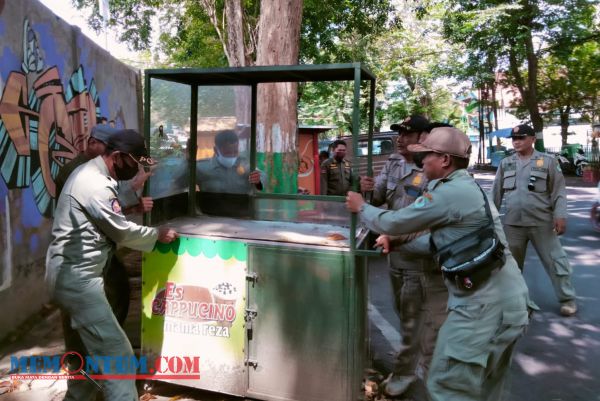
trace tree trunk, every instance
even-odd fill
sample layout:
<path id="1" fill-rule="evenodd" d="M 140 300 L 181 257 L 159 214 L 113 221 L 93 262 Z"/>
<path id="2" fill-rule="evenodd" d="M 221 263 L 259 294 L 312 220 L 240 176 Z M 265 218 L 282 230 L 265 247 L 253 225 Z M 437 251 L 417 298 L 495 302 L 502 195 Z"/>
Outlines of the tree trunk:
<path id="1" fill-rule="evenodd" d="M 487 131 L 488 133 L 494 131 L 493 127 L 492 118 L 491 106 L 492 102 L 490 95 L 490 84 L 488 83 L 484 85 L 485 91 L 485 103 L 484 101 L 486 119 L 487 123 Z"/>
<path id="2" fill-rule="evenodd" d="M 531 31 L 530 29 L 526 38 L 526 50 L 528 65 L 528 99 L 525 100 L 529 111 L 533 127 L 537 135 L 538 135 L 535 146 L 537 150 L 544 151 L 543 132 L 543 120 L 538 108 L 537 87 L 538 61 L 537 55 L 535 54 Z"/>
<path id="3" fill-rule="evenodd" d="M 496 92 L 497 84 L 495 80 L 494 81 L 491 86 L 492 96 L 492 104 L 494 119 L 494 125 L 496 132 L 499 128 L 498 121 L 498 104 L 496 98 Z"/>
<path id="4" fill-rule="evenodd" d="M 228 62 L 230 66 L 240 67 L 248 65 L 245 55 L 244 30 L 243 12 L 242 7 L 241 0 L 226 0 L 224 8 L 225 18 L 227 22 L 227 52 Z"/>
<path id="5" fill-rule="evenodd" d="M 242 3 L 241 0 L 226 0 L 224 9 L 227 31 L 226 43 L 228 63 L 230 67 L 240 67 L 247 66 L 252 64 L 252 60 L 247 54 L 244 38 L 244 24 Z M 250 110 L 251 94 L 247 87 L 234 86 L 235 100 L 235 109 L 238 126 L 249 125 L 251 109 Z"/>
<path id="6" fill-rule="evenodd" d="M 523 102 L 528 109 L 533 127 L 536 133 L 543 133 L 543 120 L 539 111 L 537 95 L 537 82 L 538 60 L 534 50 L 531 32 L 530 30 L 525 40 L 528 65 L 527 87 L 525 81 L 519 70 L 520 66 L 516 55 L 512 49 L 513 43 L 508 43 L 512 46 L 509 50 L 509 65 L 511 73 L 515 79 L 515 83 L 521 96 Z M 536 149 L 544 151 L 543 137 L 539 137 L 535 145 Z"/>
<path id="7" fill-rule="evenodd" d="M 571 107 L 569 106 L 564 107 L 566 108 L 560 107 L 562 108 L 559 108 L 560 119 L 561 129 L 561 133 L 562 145 L 566 145 L 567 143 L 568 136 L 569 118 Z"/>
<path id="8" fill-rule="evenodd" d="M 297 193 L 297 168 L 298 164 L 297 147 L 297 83 L 278 83 L 276 84 L 261 84 L 258 88 L 257 149 L 257 165 L 267 173 L 270 181 L 267 185 L 268 192 L 283 193 Z M 303 0 L 261 0 L 256 65 L 294 65 L 298 63 L 300 32 Z"/>

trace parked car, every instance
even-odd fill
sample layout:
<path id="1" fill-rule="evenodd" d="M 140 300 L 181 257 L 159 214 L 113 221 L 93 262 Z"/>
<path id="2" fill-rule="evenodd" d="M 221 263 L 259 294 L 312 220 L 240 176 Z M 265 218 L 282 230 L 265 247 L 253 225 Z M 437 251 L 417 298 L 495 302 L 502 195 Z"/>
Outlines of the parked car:
<path id="1" fill-rule="evenodd" d="M 376 176 L 381 170 L 390 156 L 397 151 L 397 141 L 398 133 L 395 131 L 387 131 L 373 134 L 372 147 L 372 160 L 373 176 Z M 360 175 L 367 175 L 368 138 L 367 134 L 358 136 L 358 154 L 354 161 L 355 163 L 358 162 Z M 340 137 L 347 143 L 347 158 L 353 159 L 353 140 L 351 136 Z"/>

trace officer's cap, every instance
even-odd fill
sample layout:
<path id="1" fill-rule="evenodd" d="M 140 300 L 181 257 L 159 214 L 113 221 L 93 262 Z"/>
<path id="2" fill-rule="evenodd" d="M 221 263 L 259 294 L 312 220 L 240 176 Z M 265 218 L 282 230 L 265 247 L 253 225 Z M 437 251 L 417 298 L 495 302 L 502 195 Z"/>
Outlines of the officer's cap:
<path id="1" fill-rule="evenodd" d="M 390 126 L 390 130 L 397 131 L 400 133 L 405 132 L 420 132 L 427 131 L 428 125 L 429 127 L 429 122 L 426 118 L 419 115 L 413 115 L 406 118 L 400 123 L 393 124 Z"/>
<path id="2" fill-rule="evenodd" d="M 90 133 L 90 137 L 107 144 L 110 137 L 119 131 L 118 129 L 109 126 L 104 124 L 100 124 L 93 127 Z"/>
<path id="3" fill-rule="evenodd" d="M 115 134 L 110 136 L 108 141 L 107 146 L 113 150 L 126 153 L 133 157 L 135 161 L 145 167 L 151 167 L 157 163 L 149 156 L 146 148 L 144 139 L 137 131 L 130 129 L 117 129 Z"/>
<path id="4" fill-rule="evenodd" d="M 522 138 L 527 136 L 531 136 L 535 137 L 535 132 L 533 128 L 528 125 L 524 124 L 520 124 L 522 125 L 515 126 L 512 130 L 510 138 Z"/>
<path id="5" fill-rule="evenodd" d="M 466 134 L 456 128 L 448 127 L 441 127 L 439 128 L 434 128 L 421 143 L 417 144 L 408 145 L 408 150 L 412 152 L 433 152 L 451 155 L 462 158 L 469 158 L 471 151 L 471 144 L 469 139 Z"/>

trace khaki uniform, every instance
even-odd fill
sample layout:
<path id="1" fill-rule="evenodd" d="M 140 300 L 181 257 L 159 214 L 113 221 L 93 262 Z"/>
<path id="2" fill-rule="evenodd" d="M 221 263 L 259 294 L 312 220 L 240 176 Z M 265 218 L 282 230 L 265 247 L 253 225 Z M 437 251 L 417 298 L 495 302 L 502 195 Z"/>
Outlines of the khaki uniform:
<path id="1" fill-rule="evenodd" d="M 124 265 L 115 254 L 108 263 L 104 271 L 105 289 L 106 294 L 113 311 L 120 324 L 123 325 L 126 319 L 129 308 L 129 301 L 130 291 L 128 274 Z M 81 153 L 74 158 L 60 169 L 55 181 L 56 189 L 56 199 L 58 199 L 67 180 L 71 174 L 76 168 L 90 160 L 85 153 Z M 131 181 L 119 181 L 118 194 L 118 199 L 121 206 L 125 209 L 129 207 L 137 205 L 139 201 L 138 196 L 131 186 Z M 81 341 L 77 337 L 76 333 L 70 327 L 70 316 L 63 313 L 63 332 L 72 332 L 73 336 L 66 336 L 66 341 L 67 349 L 85 352 L 81 345 Z"/>
<path id="2" fill-rule="evenodd" d="M 405 376 L 414 375 L 416 367 L 422 379 L 426 375 L 433 353 L 438 331 L 446 316 L 446 308 L 447 292 L 441 273 L 434 263 L 427 243 L 426 251 L 422 254 L 401 250 L 388 254 L 388 261 L 396 311 L 400 319 L 400 330 L 402 338 L 402 344 L 394 370 L 394 375 Z M 422 170 L 411 163 L 407 163 L 403 156 L 394 153 L 389 159 L 376 179 L 371 204 L 377 206 L 384 204 L 391 210 L 397 210 L 412 204 L 427 188 L 428 181 Z"/>
<path id="3" fill-rule="evenodd" d="M 506 261 L 501 269 L 493 271 L 489 279 L 474 291 L 458 288 L 453 280 L 445 280 L 449 295 L 448 302 L 448 316 L 439 333 L 427 382 L 427 387 L 430 399 L 436 401 L 500 400 L 503 384 L 508 372 L 514 346 L 517 340 L 523 333 L 528 322 L 528 291 L 522 276 L 510 252 L 505 249 Z M 427 193 L 405 208 L 395 211 L 384 211 L 365 204 L 360 212 L 361 220 L 372 230 L 391 235 L 399 235 L 429 229 L 436 245 L 440 248 L 488 224 L 483 198 L 479 189 L 466 170 L 462 169 L 454 172 L 444 179 L 430 182 Z M 496 233 L 502 242 L 506 242 L 497 210 L 491 207 Z"/>
<path id="4" fill-rule="evenodd" d="M 202 192 L 242 194 L 249 194 L 254 186 L 249 183 L 250 168 L 245 159 L 239 157 L 233 167 L 226 167 L 219 163 L 216 157 L 210 159 L 198 161 L 196 171 L 196 180 Z M 261 183 L 266 183 L 266 176 L 261 171 Z"/>
<path id="5" fill-rule="evenodd" d="M 341 162 L 339 162 L 332 157 L 321 164 L 320 181 L 320 195 L 332 195 L 345 196 L 351 188 L 352 182 L 351 162 L 345 159 Z"/>
<path id="6" fill-rule="evenodd" d="M 107 300 L 104 290 L 103 270 L 116 244 L 144 251 L 150 251 L 158 238 L 158 229 L 141 226 L 126 220 L 121 211 L 121 207 L 117 198 L 117 182 L 111 178 L 104 160 L 100 156 L 76 169 L 68 179 L 58 201 L 52 231 L 52 239 L 47 253 L 46 264 L 46 281 L 52 298 L 64 312 L 70 316 L 70 328 L 75 329 L 89 355 L 133 357 L 133 350 L 124 332 L 117 321 Z M 107 380 L 100 382 L 103 387 L 104 398 L 108 400 L 138 400 L 134 380 Z M 95 400 L 97 388 L 87 380 L 70 380 L 68 384 L 68 390 L 64 400 Z"/>
<path id="7" fill-rule="evenodd" d="M 534 151 L 529 160 L 521 161 L 517 154 L 504 159 L 498 168 L 491 194 L 495 205 L 499 209 L 503 198 L 505 199 L 506 213 L 503 220 L 504 227 L 511 251 L 521 270 L 523 270 L 527 244 L 531 241 L 551 281 L 558 299 L 561 303 L 575 299 L 575 291 L 571 281 L 571 267 L 566 254 L 553 228 L 554 219 L 567 218 L 567 203 L 564 177 L 555 158 L 549 155 Z M 530 176 L 535 178 L 533 190 L 529 190 Z"/>

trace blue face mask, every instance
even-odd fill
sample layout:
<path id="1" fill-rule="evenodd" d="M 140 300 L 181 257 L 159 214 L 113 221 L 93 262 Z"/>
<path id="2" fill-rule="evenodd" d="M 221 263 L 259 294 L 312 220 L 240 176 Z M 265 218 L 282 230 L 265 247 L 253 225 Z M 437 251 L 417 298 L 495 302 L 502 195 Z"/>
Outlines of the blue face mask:
<path id="1" fill-rule="evenodd" d="M 237 160 L 237 157 L 226 157 L 219 155 L 217 155 L 217 161 L 223 166 L 227 168 L 230 168 L 234 166 Z"/>

